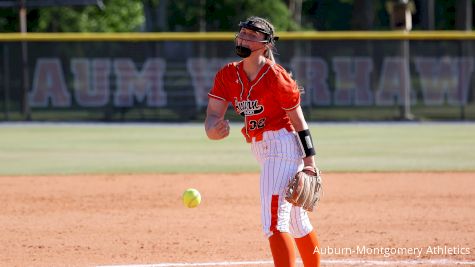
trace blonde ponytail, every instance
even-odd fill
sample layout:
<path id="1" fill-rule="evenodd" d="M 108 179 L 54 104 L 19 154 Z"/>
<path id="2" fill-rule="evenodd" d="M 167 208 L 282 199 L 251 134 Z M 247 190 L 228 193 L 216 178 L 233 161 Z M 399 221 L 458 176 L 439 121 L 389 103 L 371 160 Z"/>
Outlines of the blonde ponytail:
<path id="1" fill-rule="evenodd" d="M 272 50 L 272 48 L 268 47 L 268 48 L 265 54 L 265 57 L 269 59 L 273 62 L 276 63 Z"/>

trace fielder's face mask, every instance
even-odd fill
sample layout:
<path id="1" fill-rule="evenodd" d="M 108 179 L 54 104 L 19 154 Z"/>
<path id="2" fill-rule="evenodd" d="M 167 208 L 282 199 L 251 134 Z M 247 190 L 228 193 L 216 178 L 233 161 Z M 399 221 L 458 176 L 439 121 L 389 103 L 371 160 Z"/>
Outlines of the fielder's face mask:
<path id="1" fill-rule="evenodd" d="M 254 42 L 265 43 L 265 44 L 269 43 L 273 43 L 278 40 L 279 37 L 274 36 L 272 30 L 263 28 L 256 25 L 256 22 L 252 21 L 247 21 L 245 22 L 240 22 L 239 25 L 240 29 L 238 33 L 237 33 L 235 37 L 236 41 L 236 54 L 241 57 L 246 58 L 250 56 L 252 52 L 262 49 L 262 48 L 251 50 L 250 48 L 242 46 L 237 44 L 237 38 L 244 40 Z M 257 36 L 243 33 L 241 30 L 243 28 L 262 33 L 266 36 L 264 40 L 261 39 Z"/>

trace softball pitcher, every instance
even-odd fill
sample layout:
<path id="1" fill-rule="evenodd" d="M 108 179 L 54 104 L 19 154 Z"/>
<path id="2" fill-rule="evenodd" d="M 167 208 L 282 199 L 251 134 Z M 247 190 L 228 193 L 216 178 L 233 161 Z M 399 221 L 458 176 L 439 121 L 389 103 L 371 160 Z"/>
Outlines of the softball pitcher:
<path id="1" fill-rule="evenodd" d="M 212 141 L 228 137 L 230 130 L 229 122 L 224 118 L 229 102 L 233 105 L 236 112 L 244 117 L 244 126 L 241 131 L 261 167 L 260 183 L 261 217 L 263 230 L 269 242 L 275 266 L 295 266 L 295 254 L 294 239 L 305 267 L 320 266 L 320 255 L 314 252 L 318 246 L 317 235 L 310 222 L 306 211 L 299 207 L 294 206 L 285 199 L 286 187 L 293 176 L 302 169 L 315 170 L 314 150 L 309 130 L 300 105 L 300 94 L 297 84 L 283 68 L 275 62 L 272 51 L 278 38 L 274 33 L 274 26 L 268 21 L 259 17 L 250 17 L 245 22 L 241 22 L 235 40 L 237 56 L 243 57 L 242 61 L 229 63 L 216 73 L 213 87 L 209 93 L 209 101 L 205 123 L 206 134 Z"/>

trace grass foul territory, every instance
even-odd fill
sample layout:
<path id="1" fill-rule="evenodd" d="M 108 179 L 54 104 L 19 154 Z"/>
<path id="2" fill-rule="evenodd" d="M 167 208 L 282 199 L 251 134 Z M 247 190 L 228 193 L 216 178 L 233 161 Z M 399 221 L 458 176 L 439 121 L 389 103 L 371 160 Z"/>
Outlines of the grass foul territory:
<path id="1" fill-rule="evenodd" d="M 241 124 L 232 124 L 232 131 L 229 137 L 221 141 L 207 140 L 202 124 L 157 124 L 0 124 L 0 175 L 90 174 L 127 173 L 177 173 L 258 172 L 258 166 L 250 150 L 240 132 Z M 475 124 L 465 123 L 354 123 L 347 124 L 317 123 L 310 126 L 317 149 L 317 161 L 320 168 L 325 171 L 347 172 L 352 171 L 358 172 L 379 171 L 383 172 L 416 171 L 475 171 Z"/>

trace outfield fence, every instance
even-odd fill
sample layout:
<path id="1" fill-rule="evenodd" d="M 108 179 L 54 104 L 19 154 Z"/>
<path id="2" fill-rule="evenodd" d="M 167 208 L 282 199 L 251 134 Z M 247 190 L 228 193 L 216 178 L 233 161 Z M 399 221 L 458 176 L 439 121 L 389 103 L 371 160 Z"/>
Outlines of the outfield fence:
<path id="1" fill-rule="evenodd" d="M 234 54 L 233 33 L 140 33 L 118 34 L 0 34 L 0 120 L 51 120 L 70 121 L 75 120 L 126 121 L 185 121 L 202 120 L 207 103 L 207 93 L 211 87 L 216 71 L 228 62 L 240 60 Z M 475 34 L 468 32 L 289 32 L 280 34 L 281 38 L 277 43 L 277 61 L 285 67 L 306 91 L 302 96 L 302 104 L 308 120 L 394 120 L 403 119 L 436 120 L 475 120 L 474 66 Z"/>

